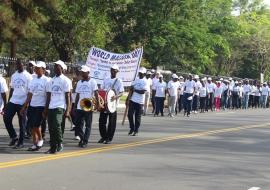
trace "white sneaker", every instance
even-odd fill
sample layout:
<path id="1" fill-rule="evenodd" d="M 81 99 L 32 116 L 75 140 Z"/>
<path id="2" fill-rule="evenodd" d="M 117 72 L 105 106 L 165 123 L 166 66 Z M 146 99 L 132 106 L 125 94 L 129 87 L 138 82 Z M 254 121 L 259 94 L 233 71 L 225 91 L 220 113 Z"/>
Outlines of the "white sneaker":
<path id="1" fill-rule="evenodd" d="M 43 146 L 43 142 L 45 141 L 41 140 L 39 141 L 38 141 L 37 145 L 38 147 L 42 147 Z"/>
<path id="2" fill-rule="evenodd" d="M 193 113 L 197 114 L 199 112 L 196 111 Z"/>
<path id="3" fill-rule="evenodd" d="M 81 140 L 79 136 L 76 136 L 75 139 L 76 140 L 80 141 Z"/>

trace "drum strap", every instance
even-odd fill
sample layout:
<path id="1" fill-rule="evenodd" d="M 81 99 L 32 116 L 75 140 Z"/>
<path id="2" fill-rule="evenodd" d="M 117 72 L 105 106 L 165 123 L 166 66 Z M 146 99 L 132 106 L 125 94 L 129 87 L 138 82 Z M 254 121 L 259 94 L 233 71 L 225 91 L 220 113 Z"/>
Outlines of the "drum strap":
<path id="1" fill-rule="evenodd" d="M 117 77 L 112 86 L 113 91 L 114 89 L 115 91 L 114 87 L 118 79 Z"/>

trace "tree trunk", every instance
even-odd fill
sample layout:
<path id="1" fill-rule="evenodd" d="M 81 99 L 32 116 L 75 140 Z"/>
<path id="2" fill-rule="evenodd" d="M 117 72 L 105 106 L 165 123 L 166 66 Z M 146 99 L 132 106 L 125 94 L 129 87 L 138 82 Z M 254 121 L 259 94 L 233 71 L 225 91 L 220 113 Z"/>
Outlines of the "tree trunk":
<path id="1" fill-rule="evenodd" d="M 10 42 L 10 56 L 11 58 L 15 58 L 16 56 L 17 45 L 17 41 L 18 40 L 14 39 Z"/>

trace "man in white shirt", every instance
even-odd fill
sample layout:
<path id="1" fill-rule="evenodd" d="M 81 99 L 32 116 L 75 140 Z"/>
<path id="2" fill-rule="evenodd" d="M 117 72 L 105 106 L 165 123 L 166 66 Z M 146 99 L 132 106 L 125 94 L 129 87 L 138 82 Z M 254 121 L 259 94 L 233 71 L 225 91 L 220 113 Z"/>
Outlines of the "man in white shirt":
<path id="1" fill-rule="evenodd" d="M 60 61 L 54 62 L 54 67 L 55 77 L 54 77 L 50 80 L 48 88 L 46 104 L 44 112 L 44 117 L 48 116 L 48 124 L 50 136 L 50 148 L 46 153 L 50 154 L 54 154 L 63 150 L 63 148 L 62 141 L 63 141 L 61 125 L 63 120 L 63 114 L 65 117 L 69 117 L 70 107 L 70 85 L 63 73 L 63 69 L 64 70 L 66 66 L 63 61 L 59 60 Z"/>
<path id="2" fill-rule="evenodd" d="M 193 99 L 192 104 L 192 111 L 195 113 L 197 113 L 198 109 L 198 105 L 199 95 L 200 89 L 202 85 L 200 81 L 199 80 L 199 76 L 197 75 L 194 76 L 195 86 L 195 90 Z"/>
<path id="3" fill-rule="evenodd" d="M 4 116 L 4 120 L 5 126 L 8 132 L 11 139 L 9 146 L 14 146 L 17 141 L 17 145 L 13 148 L 23 148 L 24 136 L 26 121 L 26 113 L 23 115 L 19 114 L 22 107 L 26 100 L 28 92 L 29 85 L 32 79 L 32 76 L 23 68 L 23 64 L 19 58 L 16 62 L 16 66 L 17 70 L 11 77 L 11 82 L 10 84 L 11 88 L 9 96 L 9 102 L 5 111 Z M 13 126 L 12 122 L 13 118 L 16 113 L 17 113 L 19 121 L 20 133 L 19 138 L 18 140 L 17 134 Z"/>
<path id="4" fill-rule="evenodd" d="M 207 101 L 208 105 L 207 112 L 208 110 L 209 108 L 212 112 L 213 110 L 214 94 L 214 90 L 216 86 L 212 81 L 212 78 L 210 77 L 209 76 L 208 81 L 206 85 L 208 93 L 208 99 Z"/>
<path id="5" fill-rule="evenodd" d="M 266 82 L 264 82 L 262 88 L 261 87 L 262 95 L 262 107 L 265 108 L 266 108 L 267 101 L 269 94 L 269 87 L 268 87 Z"/>
<path id="6" fill-rule="evenodd" d="M 45 63 L 39 60 L 35 66 L 35 71 L 36 75 L 30 83 L 29 86 L 29 90 L 26 102 L 24 103 L 23 107 L 20 112 L 22 116 L 24 114 L 27 109 L 28 111 L 28 126 L 32 132 L 33 141 L 33 145 L 27 150 L 32 151 L 38 151 L 43 145 L 43 140 L 40 126 L 43 120 L 43 118 L 42 114 L 44 110 L 46 102 L 49 79 L 44 75 L 46 67 Z"/>
<path id="7" fill-rule="evenodd" d="M 117 119 L 117 111 L 116 111 L 112 113 L 105 111 L 104 112 L 100 112 L 99 123 L 99 128 L 101 139 L 97 142 L 99 143 L 110 144 L 113 139 L 116 127 Z M 116 94 L 112 99 L 112 100 L 116 100 L 118 103 L 119 98 L 123 95 L 124 89 L 122 80 L 119 78 L 117 78 L 117 73 L 119 72 L 119 68 L 115 63 L 111 68 L 111 74 L 110 78 L 104 79 L 103 83 L 104 84 L 100 87 L 105 90 L 110 90 L 110 89 L 114 90 Z M 107 121 L 109 117 L 109 123 L 107 128 Z"/>
<path id="8" fill-rule="evenodd" d="M 151 95 L 151 89 L 152 85 L 151 72 L 149 71 L 148 70 L 146 74 L 147 86 L 147 91 L 145 93 L 145 100 L 143 110 L 144 111 L 143 115 L 146 115 L 148 110 L 149 102 Z"/>
<path id="9" fill-rule="evenodd" d="M 135 79 L 136 80 L 132 82 L 131 88 L 128 96 L 126 100 L 126 105 L 129 105 L 128 111 L 128 115 L 130 130 L 128 134 L 129 135 L 136 136 L 138 133 L 140 127 L 141 121 L 141 112 L 145 97 L 145 92 L 147 92 L 147 81 L 144 77 L 146 72 L 146 69 L 144 68 L 140 68 L 138 75 L 139 75 L 139 78 Z M 135 118 L 135 123 L 134 121 Z"/>
<path id="10" fill-rule="evenodd" d="M 76 97 L 74 106 L 76 106 L 75 117 L 76 115 L 76 127 L 75 129 L 80 138 L 80 141 L 78 145 L 79 147 L 83 148 L 87 147 L 88 144 L 91 131 L 92 124 L 93 110 L 87 111 L 83 110 L 83 108 L 81 108 L 80 103 L 83 99 L 88 98 L 86 99 L 91 99 L 95 97 L 97 104 L 96 106 L 99 107 L 98 89 L 97 82 L 93 79 L 91 79 L 89 75 L 90 71 L 90 70 L 89 66 L 83 65 L 80 70 L 81 72 L 82 80 L 78 81 L 75 92 L 76 92 Z M 83 130 L 84 126 L 84 122 L 85 124 L 85 131 Z"/>
<path id="11" fill-rule="evenodd" d="M 160 74 L 159 77 L 159 81 L 154 85 L 153 86 L 153 91 L 155 98 L 156 107 L 154 117 L 159 115 L 160 112 L 162 117 L 163 115 L 164 117 L 163 109 L 164 111 L 164 102 L 166 98 L 166 89 L 167 85 L 166 82 L 163 81 L 163 75 Z"/>
<path id="12" fill-rule="evenodd" d="M 152 78 L 152 99 L 151 97 L 152 106 L 153 108 L 152 113 L 155 113 L 156 108 L 156 104 L 155 100 L 156 100 L 154 92 L 155 90 L 155 86 L 159 81 L 160 72 L 156 71 L 156 75 L 155 73 L 153 80 Z"/>
<path id="13" fill-rule="evenodd" d="M 179 86 L 180 84 L 179 89 L 178 104 L 178 109 L 179 113 L 181 112 L 183 108 L 184 96 L 184 79 L 181 75 L 179 78 Z"/>
<path id="14" fill-rule="evenodd" d="M 0 77 L 0 91 L 1 95 L 0 100 L 0 113 L 3 114 L 7 106 L 7 96 L 8 88 L 6 80 L 1 74 Z"/>
<path id="15" fill-rule="evenodd" d="M 243 86 L 243 109 L 248 109 L 249 103 L 249 98 L 251 91 L 251 86 L 249 85 L 249 81 L 246 79 Z"/>
<path id="16" fill-rule="evenodd" d="M 239 107 L 238 102 L 240 91 L 239 84 L 238 86 L 238 81 L 235 81 L 234 85 L 235 83 L 235 85 L 232 90 L 232 109 L 238 109 Z"/>
<path id="17" fill-rule="evenodd" d="M 178 76 L 175 74 L 172 75 L 172 79 L 173 80 L 169 81 L 168 85 L 167 89 L 168 87 L 168 102 L 169 116 L 172 117 L 174 116 L 177 100 L 178 97 L 180 84 L 178 80 Z"/>
<path id="18" fill-rule="evenodd" d="M 192 103 L 193 95 L 194 97 L 195 87 L 195 82 L 196 81 L 192 80 L 192 75 L 190 74 L 189 73 L 189 77 L 186 81 L 184 85 L 184 107 L 185 111 L 184 115 L 188 114 L 187 115 L 188 118 L 190 115 Z"/>

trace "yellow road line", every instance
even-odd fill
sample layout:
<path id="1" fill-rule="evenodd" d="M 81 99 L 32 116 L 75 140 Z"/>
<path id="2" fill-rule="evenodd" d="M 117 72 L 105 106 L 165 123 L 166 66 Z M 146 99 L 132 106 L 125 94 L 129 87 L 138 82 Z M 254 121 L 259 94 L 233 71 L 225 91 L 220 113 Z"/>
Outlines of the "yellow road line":
<path id="1" fill-rule="evenodd" d="M 229 128 L 200 132 L 188 134 L 181 134 L 179 135 L 160 138 L 150 140 L 140 141 L 129 143 L 123 144 L 111 145 L 99 148 L 88 149 L 77 151 L 67 152 L 54 155 L 45 156 L 19 160 L 15 161 L 5 162 L 0 163 L 0 169 L 2 168 L 6 168 L 18 166 L 27 165 L 48 161 L 66 158 L 82 156 L 84 155 L 97 153 L 127 148 L 145 145 L 164 142 L 169 141 L 182 139 L 186 139 L 205 136 L 223 133 L 233 132 L 248 129 L 264 127 L 269 127 L 270 123 L 267 123 L 263 124 L 246 126 L 242 126 L 233 128 Z"/>

